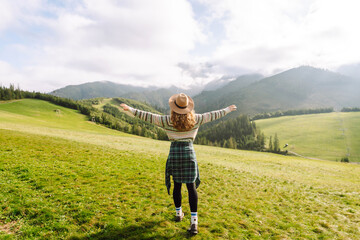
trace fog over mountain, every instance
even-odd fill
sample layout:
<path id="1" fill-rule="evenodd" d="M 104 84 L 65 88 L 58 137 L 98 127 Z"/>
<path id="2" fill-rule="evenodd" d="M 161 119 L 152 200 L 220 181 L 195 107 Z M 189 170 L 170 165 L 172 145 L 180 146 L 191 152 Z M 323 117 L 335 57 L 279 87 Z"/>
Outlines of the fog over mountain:
<path id="1" fill-rule="evenodd" d="M 360 81 L 360 63 L 357 63 L 353 64 L 343 65 L 338 68 L 337 71 L 338 72 L 344 75 L 351 77 Z"/>

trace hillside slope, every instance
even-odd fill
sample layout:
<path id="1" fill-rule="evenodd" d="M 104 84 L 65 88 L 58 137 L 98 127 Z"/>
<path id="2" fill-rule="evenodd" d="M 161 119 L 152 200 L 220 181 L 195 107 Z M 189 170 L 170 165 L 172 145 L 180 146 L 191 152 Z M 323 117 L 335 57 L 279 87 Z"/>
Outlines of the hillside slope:
<path id="1" fill-rule="evenodd" d="M 196 111 L 201 112 L 205 112 L 223 108 L 227 106 L 227 97 L 232 94 L 240 92 L 243 89 L 260 80 L 264 76 L 256 74 L 250 75 L 244 75 L 237 78 L 235 80 L 228 83 L 222 87 L 217 89 L 213 91 L 204 91 L 200 94 L 194 97 L 195 107 L 196 105 Z M 231 104 L 237 103 L 236 101 Z"/>
<path id="2" fill-rule="evenodd" d="M 2 197 L 0 217 L 0 237 L 10 239 L 67 238 L 78 239 L 183 239 L 188 237 L 186 230 L 189 220 L 189 208 L 185 195 L 183 201 L 186 220 L 180 223 L 174 223 L 174 210 L 172 198 L 167 195 L 164 183 L 164 169 L 170 142 L 158 141 L 126 134 L 95 125 L 73 110 L 64 109 L 44 101 L 26 99 L 14 102 L 0 103 L 0 193 Z M 326 161 L 319 161 L 254 152 L 225 149 L 195 145 L 202 182 L 199 189 L 199 234 L 193 239 L 356 239 L 360 233 L 358 226 L 360 220 L 359 175 L 360 166 Z M 61 116 L 53 109 L 60 109 Z"/>
<path id="3" fill-rule="evenodd" d="M 341 160 L 341 158 L 348 156 L 351 162 L 360 162 L 360 112 L 343 113 L 335 112 L 334 113 L 318 114 L 294 116 L 288 116 L 270 119 L 256 120 L 255 122 L 265 134 L 267 136 L 278 134 L 282 146 L 286 143 L 290 145 L 286 148 L 289 150 L 305 156 L 331 160 Z"/>
<path id="4" fill-rule="evenodd" d="M 136 100 L 123 98 L 95 98 L 93 99 L 87 99 L 81 100 L 81 102 L 92 106 L 100 110 L 103 110 L 106 105 L 108 104 L 119 109 L 120 111 L 124 113 L 129 114 L 129 112 L 125 112 L 120 106 L 121 103 L 125 103 L 133 107 L 141 110 L 150 112 L 158 114 L 162 114 L 160 112 L 155 109 L 151 106 L 142 102 Z"/>

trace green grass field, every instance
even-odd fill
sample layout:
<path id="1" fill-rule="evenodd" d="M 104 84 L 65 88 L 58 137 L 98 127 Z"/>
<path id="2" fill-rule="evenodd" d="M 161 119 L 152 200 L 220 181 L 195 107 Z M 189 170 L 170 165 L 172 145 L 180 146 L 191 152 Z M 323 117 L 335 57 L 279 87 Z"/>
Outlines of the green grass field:
<path id="1" fill-rule="evenodd" d="M 333 112 L 335 113 L 318 114 L 295 116 L 288 116 L 277 118 L 258 120 L 255 122 L 267 136 L 278 134 L 282 147 L 285 143 L 289 144 L 288 149 L 304 156 L 330 160 L 339 160 L 343 157 L 348 156 L 351 162 L 360 162 L 360 112 L 345 113 Z"/>
<path id="2" fill-rule="evenodd" d="M 173 202 L 164 185 L 164 174 L 165 164 L 170 142 L 158 141 L 117 132 L 88 122 L 85 117 L 71 110 L 42 101 L 25 99 L 20 101 L 0 103 L 0 239 L 185 239 L 191 237 L 186 234 L 190 213 L 184 186 L 183 207 L 186 215 L 185 222 L 175 223 Z M 282 156 L 272 154 L 195 145 L 202 182 L 199 189 L 199 234 L 192 239 L 360 239 L 360 184 L 359 165 Z"/>

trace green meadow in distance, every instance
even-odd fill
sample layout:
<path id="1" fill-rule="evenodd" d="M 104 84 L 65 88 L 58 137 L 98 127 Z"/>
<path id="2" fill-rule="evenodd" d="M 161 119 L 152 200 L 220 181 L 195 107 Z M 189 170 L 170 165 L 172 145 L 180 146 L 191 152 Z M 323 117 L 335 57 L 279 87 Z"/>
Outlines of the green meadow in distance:
<path id="1" fill-rule="evenodd" d="M 257 120 L 255 122 L 265 134 L 267 136 L 274 136 L 277 132 L 282 147 L 286 143 L 290 145 L 286 148 L 303 156 L 336 161 L 340 161 L 343 157 L 348 156 L 351 162 L 360 162 L 360 112 L 335 112 L 331 113 L 317 114 L 291 116 L 287 116 L 276 118 Z"/>

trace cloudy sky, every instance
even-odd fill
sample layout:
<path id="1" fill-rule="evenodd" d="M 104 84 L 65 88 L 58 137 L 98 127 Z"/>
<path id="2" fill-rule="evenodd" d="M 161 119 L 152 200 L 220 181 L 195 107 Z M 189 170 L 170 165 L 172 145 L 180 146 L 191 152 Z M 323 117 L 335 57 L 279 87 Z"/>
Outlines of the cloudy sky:
<path id="1" fill-rule="evenodd" d="M 205 83 L 223 76 L 234 76 L 254 72 L 269 75 L 302 65 L 309 65 L 335 71 L 360 65 L 360 2 L 356 0 L 191 0 L 6 0 L 0 0 L 0 84 L 7 86 L 11 83 L 18 85 L 23 89 L 47 92 L 67 85 L 104 80 L 135 85 L 182 86 Z"/>

